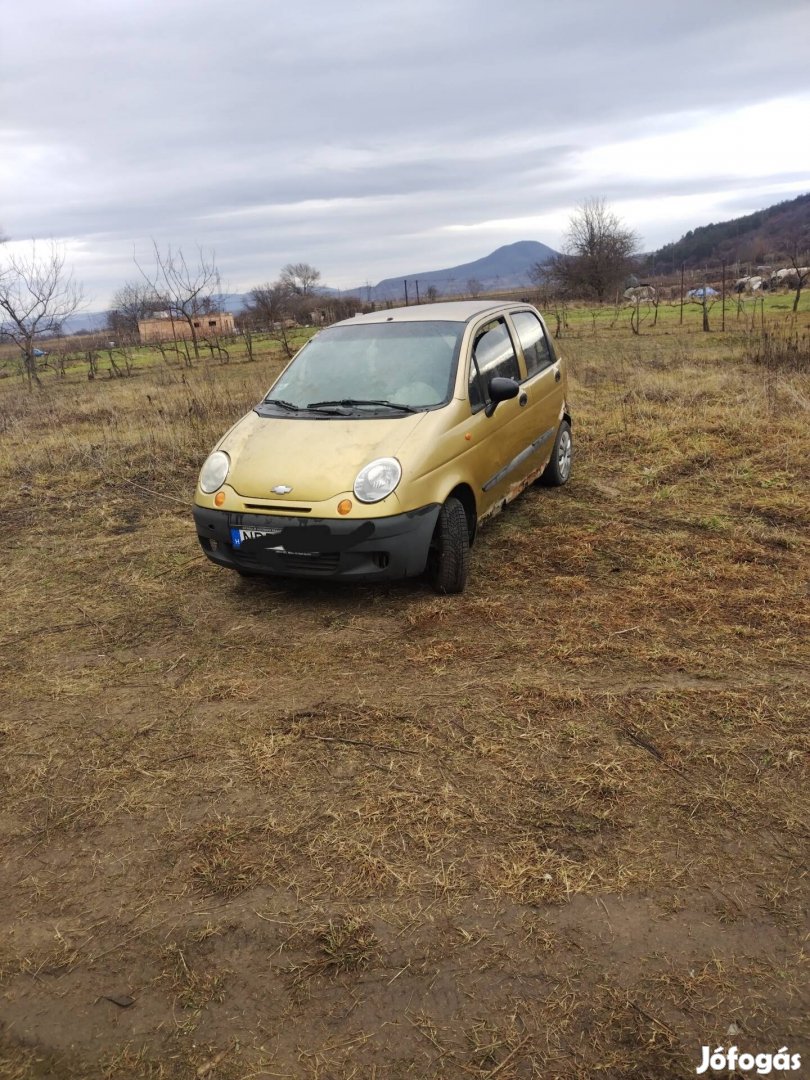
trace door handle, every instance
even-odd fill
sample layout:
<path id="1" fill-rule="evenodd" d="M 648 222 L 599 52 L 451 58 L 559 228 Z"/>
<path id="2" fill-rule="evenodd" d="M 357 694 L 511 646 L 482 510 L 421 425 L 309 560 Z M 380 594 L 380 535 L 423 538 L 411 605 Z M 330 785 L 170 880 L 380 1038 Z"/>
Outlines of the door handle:
<path id="1" fill-rule="evenodd" d="M 559 382 L 561 379 L 561 374 L 559 368 L 555 373 L 555 382 Z"/>
<path id="2" fill-rule="evenodd" d="M 519 397 L 519 403 L 521 407 L 525 406 L 528 401 L 528 397 L 526 393 L 522 392 Z"/>

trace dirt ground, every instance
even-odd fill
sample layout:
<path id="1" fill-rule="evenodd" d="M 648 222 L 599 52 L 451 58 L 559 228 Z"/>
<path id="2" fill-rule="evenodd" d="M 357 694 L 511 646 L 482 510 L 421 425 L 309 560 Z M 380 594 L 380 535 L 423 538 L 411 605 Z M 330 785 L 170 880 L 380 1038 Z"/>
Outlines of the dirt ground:
<path id="1" fill-rule="evenodd" d="M 695 1076 L 703 1045 L 809 1054 L 806 902 L 808 889 L 808 375 L 749 365 L 731 336 L 603 336 L 565 342 L 573 373 L 575 468 L 568 487 L 530 490 L 480 533 L 465 595 L 439 599 L 421 581 L 376 587 L 245 581 L 204 561 L 188 511 L 196 470 L 216 436 L 268 385 L 275 361 L 89 383 L 52 381 L 40 393 L 0 386 L 0 505 L 4 542 L 0 666 L 0 1075 L 4 1080 L 328 1078 L 655 1078 Z"/>

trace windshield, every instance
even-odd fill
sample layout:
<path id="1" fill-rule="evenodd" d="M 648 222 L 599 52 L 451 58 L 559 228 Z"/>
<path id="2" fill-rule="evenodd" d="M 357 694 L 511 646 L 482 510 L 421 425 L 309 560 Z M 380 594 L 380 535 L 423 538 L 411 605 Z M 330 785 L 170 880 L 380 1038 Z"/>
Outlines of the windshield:
<path id="1" fill-rule="evenodd" d="M 401 405 L 405 411 L 439 405 L 449 398 L 454 377 L 457 346 L 464 328 L 463 323 L 427 322 L 375 323 L 331 327 L 321 332 L 304 347 L 268 393 L 266 401 L 282 401 L 299 409 L 341 404 L 356 411 Z"/>

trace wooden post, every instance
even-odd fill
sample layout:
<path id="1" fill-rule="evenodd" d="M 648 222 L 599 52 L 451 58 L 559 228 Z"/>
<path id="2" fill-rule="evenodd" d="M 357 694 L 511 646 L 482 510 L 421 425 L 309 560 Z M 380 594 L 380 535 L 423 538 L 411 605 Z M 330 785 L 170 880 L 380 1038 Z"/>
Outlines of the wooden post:
<path id="1" fill-rule="evenodd" d="M 681 261 L 680 268 L 680 325 L 684 326 L 684 265 Z"/>
<path id="2" fill-rule="evenodd" d="M 721 328 L 724 333 L 725 330 L 725 310 L 726 288 L 726 264 L 724 259 L 722 265 L 722 313 Z"/>

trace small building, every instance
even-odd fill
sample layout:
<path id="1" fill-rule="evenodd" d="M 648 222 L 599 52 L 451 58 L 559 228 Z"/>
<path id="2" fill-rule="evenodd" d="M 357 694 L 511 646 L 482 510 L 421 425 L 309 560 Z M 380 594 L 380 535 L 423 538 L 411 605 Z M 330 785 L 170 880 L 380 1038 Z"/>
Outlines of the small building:
<path id="1" fill-rule="evenodd" d="M 185 318 L 174 316 L 167 312 L 159 312 L 149 318 L 137 320 L 140 340 L 144 344 L 182 339 L 191 339 L 193 335 L 191 326 Z M 198 339 L 231 335 L 235 333 L 234 315 L 227 312 L 212 312 L 193 316 L 192 321 L 195 335 Z"/>

